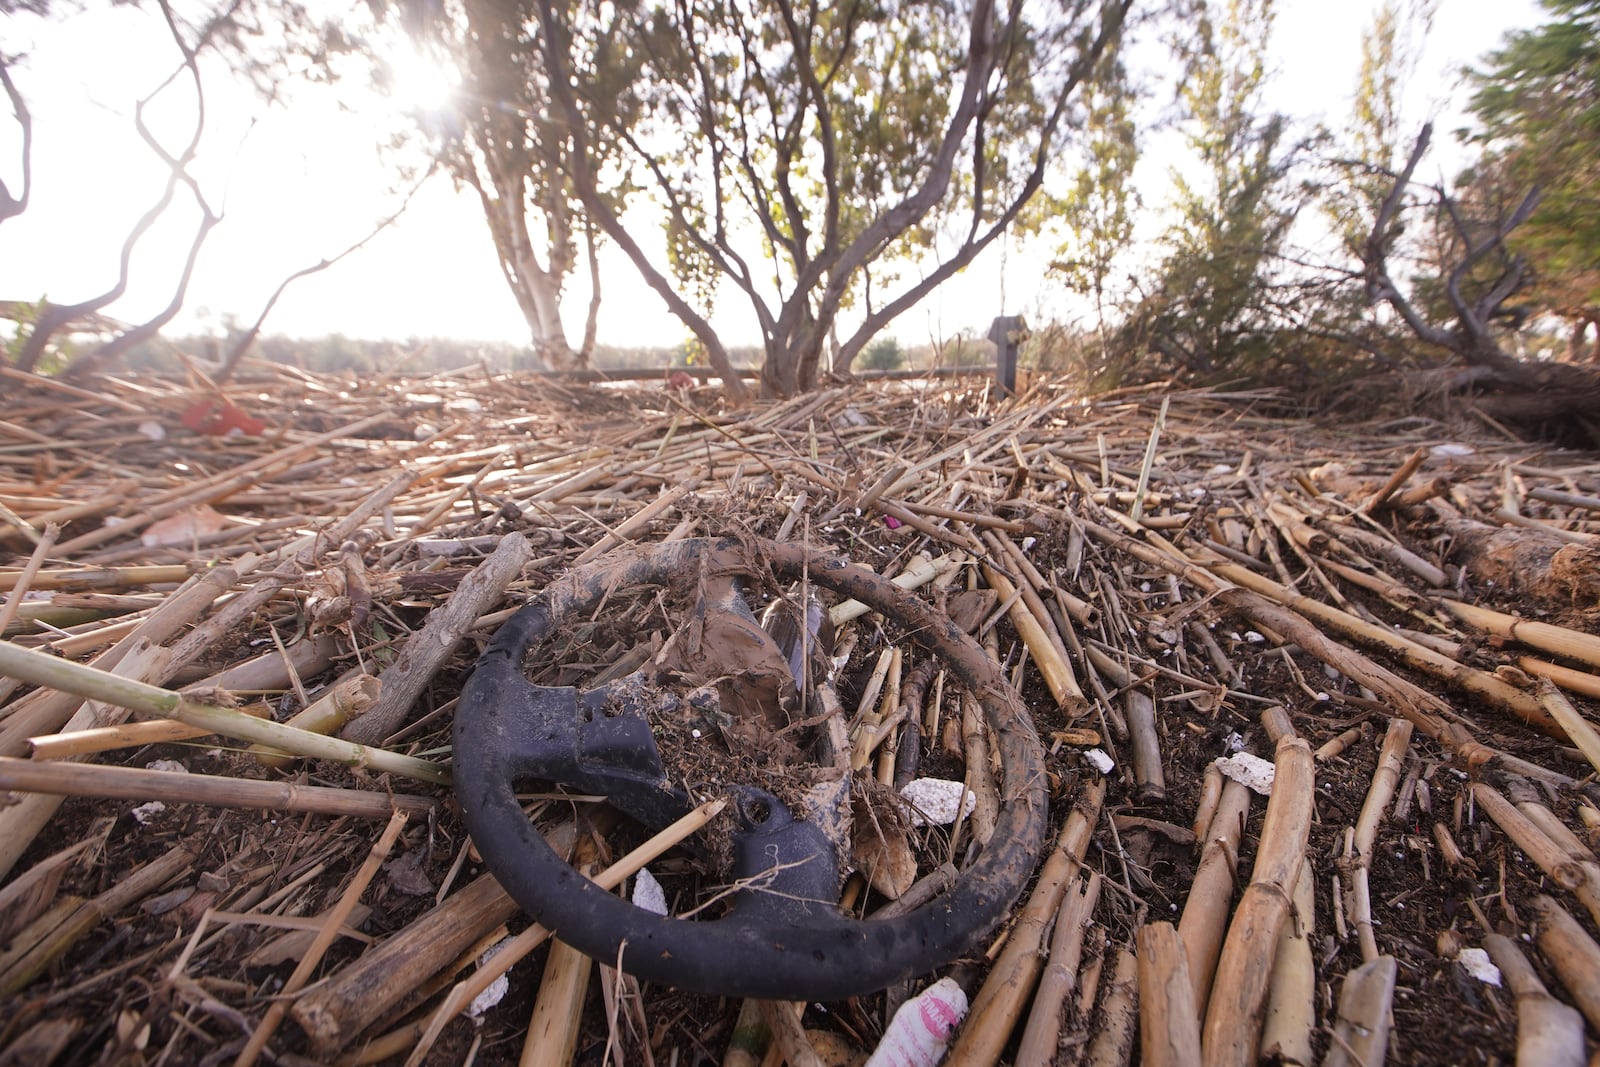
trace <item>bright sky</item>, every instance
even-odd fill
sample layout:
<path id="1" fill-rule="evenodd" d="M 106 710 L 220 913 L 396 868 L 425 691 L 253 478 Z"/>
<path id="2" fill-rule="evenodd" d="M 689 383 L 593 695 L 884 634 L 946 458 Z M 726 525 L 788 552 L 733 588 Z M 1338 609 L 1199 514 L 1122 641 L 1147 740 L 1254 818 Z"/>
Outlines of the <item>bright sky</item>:
<path id="1" fill-rule="evenodd" d="M 0 17 L 0 39 L 8 51 L 30 53 L 13 75 L 34 113 L 34 193 L 29 211 L 0 225 L 0 299 L 76 301 L 101 292 L 115 278 L 121 240 L 165 183 L 166 174 L 133 132 L 133 102 L 170 73 L 178 59 L 154 12 L 118 4 L 48 25 L 18 16 Z M 209 118 L 205 155 L 193 171 L 226 220 L 211 233 L 175 331 L 216 330 L 227 313 L 248 324 L 283 277 L 359 240 L 399 203 L 398 181 L 377 157 L 374 131 L 388 126 L 406 101 L 361 100 L 355 112 L 260 111 L 247 90 L 214 77 L 206 85 Z M 527 330 L 500 273 L 478 206 L 440 178 L 429 184 L 397 225 L 333 269 L 294 284 L 268 321 L 267 331 L 308 337 L 337 331 L 351 337 L 447 336 L 526 342 Z M 1280 0 L 1275 34 L 1276 74 L 1269 96 L 1272 106 L 1304 120 L 1339 122 L 1353 93 L 1361 32 L 1375 3 Z M 1001 243 L 890 328 L 908 345 L 968 329 L 981 335 L 1001 308 L 1036 318 L 1070 313 L 1039 267 L 1048 253 Z M 1455 126 L 1459 69 L 1496 44 L 1505 30 L 1540 22 L 1535 0 L 1444 0 L 1407 103 L 1417 122 L 1442 111 L 1441 135 Z M 604 296 L 599 339 L 617 345 L 675 345 L 688 334 L 616 253 L 602 258 Z M 173 211 L 139 247 L 128 295 L 109 312 L 129 321 L 144 318 L 167 302 L 197 216 L 189 208 Z M 723 296 L 715 322 L 729 344 L 755 343 L 757 332 L 737 293 Z M 14 192 L 18 187 L 16 127 L 0 104 L 0 168 Z M 181 111 L 193 100 L 186 82 L 167 92 L 175 105 L 151 121 L 166 120 L 172 146 L 188 135 Z M 578 339 L 588 294 L 582 266 L 568 288 L 569 337 Z M 421 73 L 411 83 L 423 96 L 439 87 Z M 635 236 L 646 239 L 655 229 L 644 221 Z M 1148 162 L 1140 174 L 1166 169 Z"/>

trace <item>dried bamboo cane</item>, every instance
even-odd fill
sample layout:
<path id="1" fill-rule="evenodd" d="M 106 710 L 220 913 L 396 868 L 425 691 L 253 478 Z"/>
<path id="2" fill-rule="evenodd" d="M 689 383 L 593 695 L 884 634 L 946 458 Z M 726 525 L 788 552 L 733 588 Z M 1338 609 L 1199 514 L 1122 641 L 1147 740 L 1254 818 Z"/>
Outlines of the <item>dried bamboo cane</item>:
<path id="1" fill-rule="evenodd" d="M 519 909 L 491 874 L 483 874 L 299 998 L 289 1012 L 309 1038 L 314 1058 L 324 1061 L 458 957 L 486 933 L 510 919 Z M 566 853 L 575 843 L 576 825 L 569 820 L 546 832 L 546 839 L 557 852 Z"/>
<path id="2" fill-rule="evenodd" d="M 1353 854 L 1348 857 L 1354 867 L 1352 921 L 1356 929 L 1364 961 L 1370 962 L 1378 956 L 1371 915 L 1370 892 L 1370 866 L 1379 823 L 1395 792 L 1401 767 L 1414 727 L 1408 720 L 1396 718 L 1391 720 L 1379 753 L 1377 764 L 1352 836 Z"/>
<path id="3" fill-rule="evenodd" d="M 1199 1067 L 1201 1062 L 1198 1014 L 1194 999 L 1194 988 L 1188 972 L 1185 948 L 1171 923 L 1153 923 L 1141 927 L 1137 936 L 1141 1044 L 1141 1064 L 1145 1067 Z"/>
<path id="4" fill-rule="evenodd" d="M 1571 703 L 1548 678 L 1539 678 L 1536 686 L 1537 698 L 1540 704 L 1562 728 L 1595 770 L 1600 774 L 1600 733 Z"/>
<path id="5" fill-rule="evenodd" d="M 184 722 L 226 736 L 269 745 L 298 754 L 394 773 L 435 784 L 448 783 L 448 772 L 436 763 L 318 735 L 228 709 L 186 700 L 181 694 L 0 641 L 0 673 L 72 693 L 77 696 Z"/>
<path id="6" fill-rule="evenodd" d="M 1304 862 L 1297 881 L 1294 898 L 1294 918 L 1281 932 L 1273 970 L 1261 1040 L 1261 1057 L 1277 1063 L 1297 1067 L 1312 1067 L 1315 1061 L 1312 1046 L 1312 1033 L 1315 1027 L 1316 966 L 1311 947 L 1311 939 L 1314 929 L 1315 889 L 1312 865 Z"/>
<path id="7" fill-rule="evenodd" d="M 1600 922 L 1600 887 L 1592 883 L 1581 864 L 1570 856 L 1496 790 L 1481 781 L 1471 785 L 1472 799 L 1512 840 L 1525 854 L 1561 888 L 1571 891 L 1586 907 L 1596 922 Z"/>
<path id="8" fill-rule="evenodd" d="M 803 1009 L 803 1004 L 775 1001 L 760 1001 L 759 1006 L 763 1017 L 772 1033 L 774 1049 L 781 1050 L 783 1059 L 792 1067 L 824 1067 L 823 1061 L 812 1045 L 801 1023 L 800 1013 L 796 1008 Z M 768 1058 L 773 1058 L 770 1051 Z"/>
<path id="9" fill-rule="evenodd" d="M 1552 897 L 1541 895 L 1535 898 L 1534 907 L 1537 918 L 1536 940 L 1542 953 L 1554 969 L 1572 1000 L 1594 1028 L 1600 1029 L 1600 947 L 1562 905 Z"/>
<path id="10" fill-rule="evenodd" d="M 1515 942 L 1505 936 L 1491 933 L 1485 936 L 1484 945 L 1515 996 L 1517 1011 L 1517 1067 L 1583 1067 L 1587 1063 L 1583 1016 L 1577 1010 L 1551 996 Z"/>
<path id="11" fill-rule="evenodd" d="M 1138 991 L 1137 961 L 1131 945 L 1118 948 L 1105 995 L 1102 1001 L 1100 1025 L 1088 1047 L 1085 1061 L 1088 1067 L 1127 1067 L 1138 1021 L 1137 995 Z M 962 1062 L 950 1059 L 952 1065 Z"/>
<path id="12" fill-rule="evenodd" d="M 1033 657 L 1058 707 L 1070 716 L 1077 716 L 1087 707 L 1087 703 L 1072 671 L 1070 664 L 1058 650 L 1044 626 L 1029 607 L 1025 595 L 1019 597 L 1018 590 L 1009 579 L 987 564 L 980 562 L 980 569 L 987 584 L 996 591 L 1002 602 L 1010 602 L 1009 616 L 1013 626 Z"/>
<path id="13" fill-rule="evenodd" d="M 1204 831 L 1202 853 L 1178 926 L 1179 933 L 1186 947 L 1189 973 L 1195 984 L 1195 1002 L 1197 1006 L 1207 1002 L 1221 951 L 1236 885 L 1235 873 L 1240 845 L 1251 802 L 1251 791 L 1242 783 L 1229 779 L 1223 787 L 1216 813 Z"/>
<path id="14" fill-rule="evenodd" d="M 1600 698 L 1600 675 L 1575 669 L 1525 656 L 1517 658 L 1517 666 L 1529 674 L 1547 678 L 1563 688 L 1575 693 L 1592 698 Z"/>
<path id="15" fill-rule="evenodd" d="M 550 936 L 550 931 L 536 924 L 525 930 L 503 948 L 471 977 L 456 984 L 431 1016 L 406 1061 L 406 1067 L 419 1067 L 445 1026 L 470 1004 L 491 983 Z M 647 864 L 699 830 L 726 806 L 726 799 L 717 799 L 703 803 L 613 863 L 592 880 L 605 890 L 612 890 Z"/>
<path id="16" fill-rule="evenodd" d="M 1214 762 L 1207 765 L 1202 777 L 1201 792 L 1196 807 L 1192 828 L 1198 842 L 1203 842 L 1206 838 L 1220 802 L 1223 788 L 1223 774 Z"/>
<path id="17" fill-rule="evenodd" d="M 407 820 L 405 811 L 396 811 L 339 899 L 326 915 L 311 944 L 282 989 L 282 996 L 289 997 L 299 993 L 319 965 L 372 879 L 388 856 Z M 234 1067 L 252 1067 L 286 1014 L 289 1004 L 287 999 L 275 999 L 236 1059 Z"/>
<path id="18" fill-rule="evenodd" d="M 1445 599 L 1439 602 L 1444 609 L 1460 621 L 1489 633 L 1514 640 L 1531 647 L 1579 661 L 1593 668 L 1600 669 L 1600 637 L 1552 624 L 1522 619 L 1515 616 L 1458 601 Z"/>
<path id="19" fill-rule="evenodd" d="M 1207 1067 L 1242 1067 L 1254 1063 L 1270 973 L 1278 936 L 1292 909 L 1291 896 L 1305 855 L 1314 803 L 1315 767 L 1308 744 L 1298 737 L 1284 736 L 1277 744 L 1274 782 L 1252 876 L 1229 928 L 1204 1016 L 1203 1059 Z"/>
<path id="20" fill-rule="evenodd" d="M 1390 1022 L 1390 1011 L 1397 975 L 1397 965 L 1393 956 L 1381 956 L 1376 960 L 1368 962 L 1346 975 L 1340 995 L 1338 1019 L 1333 1030 L 1333 1040 L 1322 1067 L 1382 1067 L 1386 1057 Z"/>
<path id="21" fill-rule="evenodd" d="M 1091 871 L 1087 883 L 1066 893 L 1057 918 L 1046 966 L 1041 978 L 1017 1053 L 1016 1063 L 1048 1063 L 1054 1058 L 1068 1003 L 1076 985 L 1084 934 L 1093 916 L 1100 889 L 1100 874 Z"/>
<path id="22" fill-rule="evenodd" d="M 1005 946 L 973 1003 L 971 1010 L 950 1050 L 948 1063 L 990 1065 L 996 1063 L 1033 989 L 1044 962 L 1039 953 L 1048 921 L 1058 911 L 1071 879 L 1083 862 L 1084 853 L 1098 818 L 1105 791 L 1104 782 L 1097 781 L 1086 786 L 1065 821 L 1054 850 L 1046 860 L 1034 888 L 1010 932 Z"/>
<path id="23" fill-rule="evenodd" d="M 519 1060 L 519 1067 L 569 1067 L 573 1060 L 580 1034 L 585 996 L 594 970 L 594 961 L 585 954 L 556 939 L 549 950 Z M 585 876 L 591 875 L 596 851 L 591 838 L 586 837 L 580 843 L 575 862 Z"/>

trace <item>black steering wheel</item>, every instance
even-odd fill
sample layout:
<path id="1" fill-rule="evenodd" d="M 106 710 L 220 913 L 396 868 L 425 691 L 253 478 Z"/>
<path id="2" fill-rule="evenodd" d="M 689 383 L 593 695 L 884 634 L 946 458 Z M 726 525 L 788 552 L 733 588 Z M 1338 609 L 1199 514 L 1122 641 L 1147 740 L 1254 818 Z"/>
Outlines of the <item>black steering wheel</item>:
<path id="1" fill-rule="evenodd" d="M 1026 710 L 993 661 L 945 615 L 865 568 L 809 553 L 800 546 L 749 539 L 686 539 L 614 554 L 555 580 L 506 622 L 490 642 L 461 693 L 454 725 L 453 778 L 465 822 L 489 870 L 532 918 L 581 951 L 629 972 L 694 992 L 785 1000 L 834 1000 L 870 992 L 941 966 L 971 950 L 1008 914 L 1037 863 L 1047 823 L 1047 795 L 1041 747 Z M 588 690 L 530 685 L 522 673 L 525 655 L 578 612 L 589 611 L 617 589 L 709 573 L 801 579 L 868 604 L 932 653 L 982 703 L 1003 768 L 1001 808 L 991 840 L 949 889 L 911 912 L 887 920 L 857 919 L 838 908 L 839 866 L 827 834 L 769 793 L 748 785 L 728 789 L 735 821 L 733 875 L 744 886 L 719 917 L 686 919 L 659 916 L 603 890 L 549 848 L 517 802 L 515 783 L 536 778 L 607 796 L 610 805 L 655 829 L 690 811 L 695 800 L 665 772 L 647 719 L 638 674 Z"/>

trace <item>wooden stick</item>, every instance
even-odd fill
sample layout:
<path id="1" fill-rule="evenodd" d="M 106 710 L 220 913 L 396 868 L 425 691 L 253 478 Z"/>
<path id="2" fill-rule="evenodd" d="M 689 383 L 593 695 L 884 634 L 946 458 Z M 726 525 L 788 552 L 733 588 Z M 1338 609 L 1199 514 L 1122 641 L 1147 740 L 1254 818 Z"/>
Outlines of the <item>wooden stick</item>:
<path id="1" fill-rule="evenodd" d="M 1485 936 L 1484 945 L 1514 995 L 1517 1009 L 1517 1067 L 1583 1067 L 1587 1062 L 1583 1016 L 1576 1009 L 1552 997 L 1514 941 L 1500 934 L 1490 933 Z"/>
<path id="2" fill-rule="evenodd" d="M 1091 871 L 1086 882 L 1065 895 L 1056 920 L 1048 957 L 1018 1050 L 1015 1062 L 1046 1064 L 1054 1059 L 1069 1000 L 1075 989 L 1084 935 L 1093 915 L 1100 891 L 1100 874 Z"/>
<path id="3" fill-rule="evenodd" d="M 823 1061 L 809 1040 L 801 1023 L 801 1015 L 805 1004 L 797 1002 L 759 1001 L 757 1006 L 772 1035 L 772 1043 L 767 1058 L 772 1060 L 777 1054 L 792 1067 L 824 1067 Z"/>
<path id="4" fill-rule="evenodd" d="M 1518 667 L 1529 674 L 1547 678 L 1563 688 L 1575 693 L 1592 698 L 1600 698 L 1600 675 L 1575 669 L 1525 656 L 1517 658 Z"/>
<path id="5" fill-rule="evenodd" d="M 531 554 L 527 539 L 517 531 L 504 537 L 492 555 L 465 577 L 447 602 L 430 614 L 422 629 L 407 640 L 400 655 L 380 676 L 383 692 L 374 706 L 345 726 L 340 735 L 346 740 L 364 745 L 378 745 L 402 726 L 411 706 L 481 616 L 499 601 L 509 583 L 519 577 Z"/>
<path id="6" fill-rule="evenodd" d="M 312 943 L 283 986 L 282 996 L 291 997 L 300 992 L 320 963 L 373 878 L 389 855 L 407 820 L 407 812 L 399 810 L 393 814 L 381 835 L 335 905 L 327 913 Z M 288 1010 L 289 1000 L 275 999 L 235 1061 L 235 1067 L 251 1067 L 257 1061 Z"/>
<path id="7" fill-rule="evenodd" d="M 1082 864 L 1084 853 L 1098 818 L 1105 790 L 1102 780 L 1086 785 L 1064 824 L 1055 848 L 1046 860 L 1034 888 L 1010 932 L 1003 949 L 973 1003 L 971 1011 L 950 1050 L 948 1063 L 992 1064 L 997 1061 L 1032 993 L 1044 961 L 1039 952 L 1048 922 L 1059 909 L 1071 879 Z"/>
<path id="8" fill-rule="evenodd" d="M 1308 744 L 1298 737 L 1285 736 L 1277 744 L 1274 783 L 1250 884 L 1245 891 L 1228 931 L 1205 1014 L 1203 1033 L 1203 1060 L 1207 1067 L 1243 1067 L 1254 1064 L 1277 939 L 1292 910 L 1291 899 L 1308 839 L 1314 803 L 1315 767 Z"/>
<path id="9" fill-rule="evenodd" d="M 1383 956 L 1364 964 L 1346 975 L 1340 995 L 1338 1019 L 1334 1027 L 1332 1043 L 1322 1067 L 1382 1067 L 1386 1056 L 1393 995 L 1397 976 L 1397 964 L 1393 956 Z"/>
<path id="10" fill-rule="evenodd" d="M 1139 930 L 1137 939 L 1142 1067 L 1197 1067 L 1201 1064 L 1199 1020 L 1184 946 L 1173 925 L 1164 922 L 1144 925 Z"/>

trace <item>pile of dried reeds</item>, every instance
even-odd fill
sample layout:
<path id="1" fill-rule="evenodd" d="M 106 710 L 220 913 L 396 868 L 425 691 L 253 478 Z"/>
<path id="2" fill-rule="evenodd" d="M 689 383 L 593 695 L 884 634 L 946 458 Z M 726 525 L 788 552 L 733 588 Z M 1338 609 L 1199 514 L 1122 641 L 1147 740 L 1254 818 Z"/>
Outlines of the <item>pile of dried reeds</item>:
<path id="1" fill-rule="evenodd" d="M 1595 855 L 1600 665 L 1600 456 L 1547 451 L 1494 429 L 1411 420 L 1326 427 L 1282 414 L 1272 393 L 1141 392 L 1083 402 L 1042 382 L 1015 402 L 945 381 L 845 387 L 727 412 L 707 393 L 581 388 L 478 371 L 421 380 L 320 378 L 278 368 L 220 395 L 202 383 L 106 377 L 88 388 L 2 371 L 0 529 L 12 557 L 0 650 L 0 957 L 0 1062 L 506 1062 L 637 1061 L 807 1064 L 872 1049 L 906 989 L 803 1015 L 790 1006 L 727 1003 L 646 987 L 556 945 L 524 964 L 543 940 L 474 859 L 447 792 L 452 701 L 479 646 L 519 602 L 565 569 L 628 543 L 732 532 L 803 541 L 893 575 L 987 596 L 979 631 L 1026 699 L 1050 754 L 1054 842 L 1029 897 L 984 956 L 952 967 L 974 999 L 950 1062 L 1089 1063 L 1156 1063 L 1342 1063 L 1586 1062 L 1600 1024 L 1600 864 Z M 923 678 L 872 615 L 839 612 L 843 716 L 889 760 L 915 736 L 979 798 L 969 833 L 981 840 L 991 750 L 972 700 L 938 675 Z M 641 617 L 577 627 L 546 655 L 546 679 L 569 683 L 628 668 L 652 649 Z M 549 803 L 546 833 L 605 886 L 620 886 L 710 813 L 623 857 L 598 822 Z M 878 882 L 846 886 L 857 912 L 900 907 Z M 255 437 L 197 433 L 244 417 L 265 423 Z"/>

